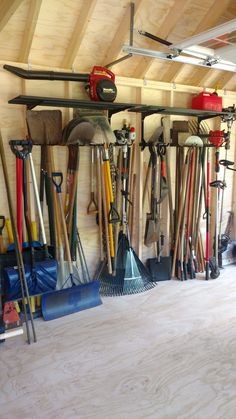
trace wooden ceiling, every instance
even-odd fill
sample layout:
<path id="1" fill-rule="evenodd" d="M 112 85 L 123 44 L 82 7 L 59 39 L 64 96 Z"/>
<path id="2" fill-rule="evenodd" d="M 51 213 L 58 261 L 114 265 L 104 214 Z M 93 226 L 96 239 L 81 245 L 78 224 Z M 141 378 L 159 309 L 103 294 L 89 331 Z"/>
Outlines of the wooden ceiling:
<path id="1" fill-rule="evenodd" d="M 125 55 L 122 51 L 122 44 L 129 44 L 130 10 L 130 1 L 126 0 L 0 0 L 0 61 L 27 63 L 31 65 L 72 69 L 77 72 L 89 72 L 94 65 L 105 65 Z M 162 51 L 164 47 L 140 35 L 137 30 L 144 30 L 174 43 L 228 21 L 236 17 L 236 0 L 132 0 L 135 4 L 134 31 L 134 46 Z M 112 70 L 116 75 L 130 77 L 198 86 L 231 90 L 236 90 L 236 74 L 228 72 L 210 69 L 144 57 L 134 56 L 113 66 Z"/>

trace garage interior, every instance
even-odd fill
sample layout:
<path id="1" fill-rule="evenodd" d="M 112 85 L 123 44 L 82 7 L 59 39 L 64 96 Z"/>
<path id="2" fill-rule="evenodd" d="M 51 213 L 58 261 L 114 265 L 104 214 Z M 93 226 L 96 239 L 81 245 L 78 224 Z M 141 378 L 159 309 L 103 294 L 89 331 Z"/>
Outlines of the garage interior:
<path id="1" fill-rule="evenodd" d="M 1 0 L 0 5 L 0 133 L 1 174 L 0 229 L 0 288 L 1 414 L 14 418 L 94 418 L 164 418 L 234 418 L 236 409 L 236 387 L 234 351 L 236 347 L 234 328 L 236 324 L 235 296 L 236 230 L 235 218 L 236 200 L 236 154 L 235 139 L 236 67 L 235 58 L 236 4 L 234 0 L 135 0 Z"/>

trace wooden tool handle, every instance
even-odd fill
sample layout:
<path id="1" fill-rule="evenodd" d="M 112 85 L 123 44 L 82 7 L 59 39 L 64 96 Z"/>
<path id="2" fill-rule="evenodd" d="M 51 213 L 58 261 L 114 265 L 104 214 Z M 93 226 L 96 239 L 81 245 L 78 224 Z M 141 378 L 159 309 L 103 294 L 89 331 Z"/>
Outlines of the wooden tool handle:
<path id="1" fill-rule="evenodd" d="M 171 274 L 173 278 L 175 275 L 175 266 L 179 239 L 180 227 L 182 216 L 183 208 L 185 199 L 184 192 L 186 184 L 188 171 L 188 162 L 189 158 L 188 154 L 187 154 L 185 162 L 183 177 L 182 188 L 182 192 L 181 199 L 179 204 L 179 208 L 177 224 L 175 235 L 176 238 L 174 250 L 172 265 L 172 272 Z"/>
<path id="2" fill-rule="evenodd" d="M 103 207 L 104 219 L 105 233 L 106 241 L 107 255 L 107 259 L 108 273 L 111 274 L 112 274 L 111 255 L 110 250 L 109 233 L 108 228 L 107 209 L 106 193 L 105 188 L 104 172 L 102 159 L 101 152 L 100 154 L 101 174 L 101 185 L 102 197 Z"/>
<path id="3" fill-rule="evenodd" d="M 100 254 L 100 258 L 102 262 L 104 259 L 103 237 L 102 234 L 102 199 L 101 180 L 101 169 L 100 160 L 99 149 L 97 146 L 96 151 L 97 173 L 97 177 L 98 183 L 97 181 L 98 197 L 98 214 L 99 234 Z"/>

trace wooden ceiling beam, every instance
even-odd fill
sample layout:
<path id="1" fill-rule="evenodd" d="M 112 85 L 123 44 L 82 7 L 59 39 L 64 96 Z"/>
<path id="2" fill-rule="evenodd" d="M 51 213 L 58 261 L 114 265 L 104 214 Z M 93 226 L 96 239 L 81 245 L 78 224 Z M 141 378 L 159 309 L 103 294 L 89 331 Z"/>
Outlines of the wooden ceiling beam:
<path id="1" fill-rule="evenodd" d="M 77 20 L 70 40 L 64 57 L 61 64 L 61 67 L 66 68 L 71 68 L 73 65 L 82 42 L 91 17 L 97 2 L 97 0 L 84 0 L 82 8 Z"/>
<path id="2" fill-rule="evenodd" d="M 22 43 L 18 59 L 18 61 L 23 63 L 28 61 L 29 56 L 33 39 L 40 10 L 42 2 L 42 0 L 33 0 L 35 1 L 30 1 L 29 5 L 29 9 L 28 13 L 27 20 L 25 27 L 26 27 L 24 34 Z"/>
<path id="3" fill-rule="evenodd" d="M 163 39 L 167 39 L 167 38 L 173 30 L 179 20 L 179 18 L 191 1 L 192 0 L 176 0 L 173 6 L 170 7 L 166 16 L 163 22 L 159 28 L 157 33 L 155 35 Z M 133 77 L 138 78 L 144 78 L 147 72 L 151 66 L 155 59 L 156 58 L 152 58 L 147 61 L 142 60 L 138 65 L 134 73 Z M 163 47 L 160 47 L 159 50 L 163 50 Z"/>
<path id="4" fill-rule="evenodd" d="M 104 66 L 116 60 L 120 54 L 121 52 L 122 47 L 125 41 L 130 29 L 130 5 L 128 9 L 128 10 L 122 19 L 115 34 L 111 43 L 106 53 L 104 58 L 103 63 Z M 145 4 L 145 0 L 137 0 L 132 2 L 135 2 L 134 17 L 134 19 L 139 9 L 141 8 L 142 4 Z"/>
<path id="5" fill-rule="evenodd" d="M 204 31 L 215 26 L 218 22 L 221 15 L 224 13 L 228 6 L 231 0 L 215 0 L 211 8 L 211 12 L 209 14 L 209 9 L 206 14 L 202 20 L 199 24 L 196 30 L 193 35 Z M 180 73 L 184 70 L 186 64 L 182 64 L 181 69 L 179 67 L 175 62 L 172 67 L 176 68 L 176 72 L 174 75 L 172 71 L 172 81 L 176 79 Z M 196 83 L 196 85 L 202 85 L 202 80 L 198 79 Z M 211 69 L 205 69 L 206 73 L 208 73 L 213 70 Z M 210 74 L 206 74 L 206 78 L 208 78 Z M 167 82 L 170 79 L 166 79 Z"/>
<path id="6" fill-rule="evenodd" d="M 22 0 L 1 0 L 0 5 L 0 32 L 2 31 L 11 17 L 15 12 L 21 4 L 24 1 Z"/>
<path id="7" fill-rule="evenodd" d="M 216 80 L 216 86 L 220 89 L 225 89 L 228 83 L 229 83 L 235 78 L 236 74 L 236 73 L 228 72 L 224 72 L 221 77 Z"/>

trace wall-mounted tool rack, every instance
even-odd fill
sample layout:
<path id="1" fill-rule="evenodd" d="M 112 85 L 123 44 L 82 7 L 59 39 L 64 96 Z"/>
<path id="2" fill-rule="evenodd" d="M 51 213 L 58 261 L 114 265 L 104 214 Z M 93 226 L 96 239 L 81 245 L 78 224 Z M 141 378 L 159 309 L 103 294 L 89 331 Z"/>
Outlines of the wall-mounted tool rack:
<path id="1" fill-rule="evenodd" d="M 73 99 L 58 98 L 48 97 L 32 96 L 20 95 L 8 101 L 8 103 L 26 105 L 28 109 L 32 109 L 38 106 L 63 107 L 70 108 L 78 108 L 89 109 L 104 110 L 108 111 L 109 118 L 115 113 L 127 110 L 130 112 L 142 113 L 142 121 L 146 117 L 153 114 L 173 115 L 197 117 L 199 122 L 203 120 L 220 116 L 220 117 L 224 117 L 230 114 L 235 117 L 236 117 L 235 113 L 228 110 L 222 112 L 199 110 L 195 110 L 186 108 L 182 108 L 163 106 L 142 105 L 130 103 L 102 102 Z"/>

